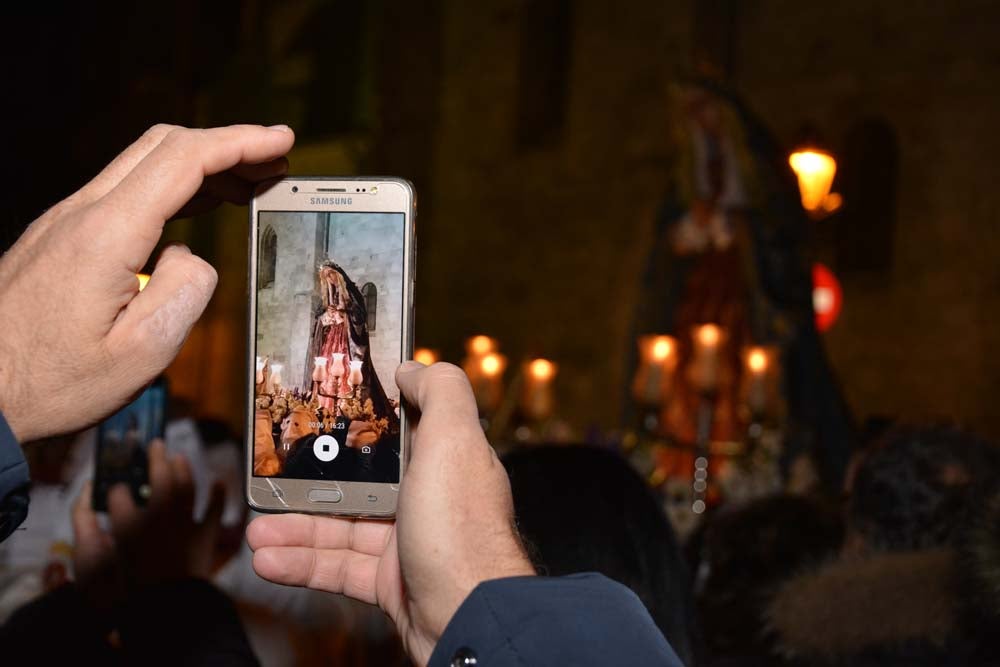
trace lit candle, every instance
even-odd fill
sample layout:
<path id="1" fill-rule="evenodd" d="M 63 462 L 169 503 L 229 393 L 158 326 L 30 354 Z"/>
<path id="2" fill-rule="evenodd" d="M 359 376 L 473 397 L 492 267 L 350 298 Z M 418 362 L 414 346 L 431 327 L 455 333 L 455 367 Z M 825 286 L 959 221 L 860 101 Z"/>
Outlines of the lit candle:
<path id="1" fill-rule="evenodd" d="M 497 346 L 497 340 L 485 335 L 477 335 L 470 338 L 467 342 L 467 350 L 471 356 L 481 357 L 496 352 Z"/>
<path id="2" fill-rule="evenodd" d="M 258 355 L 256 358 L 256 369 L 255 384 L 259 385 L 264 382 L 264 370 L 266 362 Z"/>
<path id="3" fill-rule="evenodd" d="M 316 382 L 322 382 L 326 380 L 326 367 L 328 360 L 326 357 L 319 356 L 314 358 L 314 367 L 312 375 L 312 380 Z"/>
<path id="4" fill-rule="evenodd" d="M 647 405 L 659 405 L 667 400 L 677 362 L 677 348 L 675 339 L 665 335 L 650 335 L 640 337 L 638 343 L 640 355 L 640 362 L 633 385 L 633 394 L 638 401 Z"/>
<path id="5" fill-rule="evenodd" d="M 694 356 L 691 369 L 693 385 L 699 390 L 705 392 L 712 392 L 718 387 L 720 370 L 720 350 L 723 339 L 723 330 L 715 324 L 703 324 L 694 328 L 693 336 L 694 346 Z"/>
<path id="6" fill-rule="evenodd" d="M 481 378 L 482 372 L 482 363 L 485 357 L 491 354 L 495 354 L 498 347 L 497 340 L 485 335 L 475 335 L 466 340 L 466 356 L 462 363 L 463 369 L 475 388 L 477 381 Z"/>
<path id="7" fill-rule="evenodd" d="M 283 370 L 283 364 L 277 363 L 271 365 L 271 371 L 269 379 L 269 382 L 272 386 L 272 393 L 276 393 L 280 392 L 282 379 L 281 374 Z"/>
<path id="8" fill-rule="evenodd" d="M 747 372 L 746 379 L 746 398 L 747 404 L 752 414 L 758 415 L 764 412 L 767 402 L 767 381 L 770 362 L 768 351 L 761 347 L 750 347 L 745 353 L 745 363 Z"/>
<path id="9" fill-rule="evenodd" d="M 492 352 L 482 357 L 478 365 L 475 379 L 471 378 L 474 391 L 480 409 L 487 412 L 496 408 L 500 401 L 502 394 L 502 377 L 507 361 L 503 355 Z"/>
<path id="10" fill-rule="evenodd" d="M 414 351 L 413 359 L 426 366 L 434 365 L 439 359 L 438 351 L 427 348 L 419 348 Z"/>
<path id="11" fill-rule="evenodd" d="M 348 383 L 352 388 L 362 385 L 363 381 L 362 366 L 363 362 L 358 360 L 352 360 L 350 363 L 350 371 L 348 377 Z"/>
<path id="12" fill-rule="evenodd" d="M 535 359 L 527 364 L 526 369 L 524 386 L 521 397 L 521 411 L 530 419 L 541 421 L 551 416 L 554 409 L 554 400 L 552 383 L 557 371 L 557 365 L 547 359 Z"/>
<path id="13" fill-rule="evenodd" d="M 344 374 L 344 353 L 332 353 L 329 368 L 329 375 L 336 379 L 336 384 L 339 385 L 340 378 L 342 378 Z"/>

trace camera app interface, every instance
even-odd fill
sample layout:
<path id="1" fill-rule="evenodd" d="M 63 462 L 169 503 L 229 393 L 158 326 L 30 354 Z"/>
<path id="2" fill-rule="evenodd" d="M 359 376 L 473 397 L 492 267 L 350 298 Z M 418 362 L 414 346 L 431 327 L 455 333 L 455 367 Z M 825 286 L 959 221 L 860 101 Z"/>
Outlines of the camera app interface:
<path id="1" fill-rule="evenodd" d="M 141 505 L 146 503 L 150 495 L 147 450 L 152 439 L 163 437 L 165 424 L 166 386 L 162 380 L 158 380 L 149 387 L 133 402 L 100 424 L 97 435 L 96 461 L 93 497 L 93 506 L 99 511 L 107 511 L 107 495 L 111 487 L 119 483 L 127 484 L 136 503 Z"/>
<path id="2" fill-rule="evenodd" d="M 398 213 L 322 212 L 264 212 L 259 213 L 256 325 L 256 359 L 253 475 L 266 477 L 394 483 L 399 481 L 400 424 L 398 391 L 393 374 L 401 361 L 403 292 L 404 214 Z"/>

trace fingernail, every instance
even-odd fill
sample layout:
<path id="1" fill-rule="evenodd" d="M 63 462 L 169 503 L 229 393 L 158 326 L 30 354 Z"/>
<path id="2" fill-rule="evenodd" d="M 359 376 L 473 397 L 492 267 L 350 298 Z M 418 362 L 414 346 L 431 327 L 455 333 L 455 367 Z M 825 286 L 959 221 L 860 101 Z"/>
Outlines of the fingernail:
<path id="1" fill-rule="evenodd" d="M 291 132 L 291 128 L 285 124 L 280 124 L 274 125 L 268 127 L 267 129 L 284 132 Z"/>

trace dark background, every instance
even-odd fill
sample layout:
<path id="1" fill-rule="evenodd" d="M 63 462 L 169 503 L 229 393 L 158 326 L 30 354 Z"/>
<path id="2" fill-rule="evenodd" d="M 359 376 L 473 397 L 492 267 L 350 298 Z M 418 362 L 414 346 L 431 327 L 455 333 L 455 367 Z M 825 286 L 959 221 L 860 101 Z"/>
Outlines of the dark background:
<path id="1" fill-rule="evenodd" d="M 203 127 L 232 122 L 289 123 L 298 134 L 292 173 L 393 173 L 413 180 L 420 197 L 417 340 L 457 362 L 464 338 L 477 332 L 495 335 L 512 361 L 539 354 L 559 361 L 560 410 L 576 427 L 617 423 L 640 273 L 652 234 L 652 215 L 666 190 L 674 156 L 670 88 L 681 77 L 705 73 L 738 92 L 789 149 L 806 133 L 821 139 L 840 159 L 837 185 L 847 201 L 841 214 L 813 225 L 813 251 L 833 268 L 845 286 L 844 312 L 825 342 L 856 416 L 949 417 L 999 437 L 1000 329 L 995 322 L 1000 300 L 997 171 L 1000 62 L 1000 5 L 987 1 L 806 3 L 780 0 L 605 3 L 587 0 L 514 0 L 395 2 L 181 0 L 169 3 L 32 5 L 3 10 L 5 202 L 0 241 L 6 248 L 38 213 L 80 186 L 148 126 L 160 121 Z M 245 332 L 246 212 L 230 207 L 213 215 L 172 224 L 168 231 L 219 267 L 218 293 L 170 374 L 173 388 L 201 414 L 219 416 L 240 427 Z"/>

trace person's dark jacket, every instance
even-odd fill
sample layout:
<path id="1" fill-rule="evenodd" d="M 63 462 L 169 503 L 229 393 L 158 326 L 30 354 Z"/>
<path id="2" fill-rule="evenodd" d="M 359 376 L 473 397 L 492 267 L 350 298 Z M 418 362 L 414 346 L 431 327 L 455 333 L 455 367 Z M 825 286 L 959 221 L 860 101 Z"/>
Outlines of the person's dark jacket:
<path id="1" fill-rule="evenodd" d="M 23 521 L 27 514 L 28 502 L 28 489 L 30 481 L 28 466 L 20 446 L 2 414 L 0 414 L 0 541 L 6 539 Z"/>
<path id="2" fill-rule="evenodd" d="M 479 585 L 462 604 L 438 642 L 429 662 L 429 667 L 484 665 L 491 667 L 513 667 L 563 665 L 578 667 L 628 665 L 682 667 L 680 661 L 637 596 L 628 588 L 599 574 L 590 573 L 560 577 L 516 577 L 488 581 Z"/>

